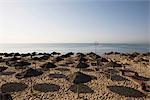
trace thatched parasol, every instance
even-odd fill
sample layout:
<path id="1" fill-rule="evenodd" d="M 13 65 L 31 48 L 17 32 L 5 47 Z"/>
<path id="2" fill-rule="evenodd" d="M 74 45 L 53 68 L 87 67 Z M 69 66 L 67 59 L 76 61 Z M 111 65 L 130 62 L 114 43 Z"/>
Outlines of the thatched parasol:
<path id="1" fill-rule="evenodd" d="M 15 54 L 12 53 L 4 53 L 4 57 L 11 57 Z"/>
<path id="2" fill-rule="evenodd" d="M 21 57 L 27 57 L 32 55 L 29 53 L 25 54 L 21 54 Z"/>
<path id="3" fill-rule="evenodd" d="M 69 89 L 70 90 L 75 93 L 79 92 L 80 93 L 93 93 L 95 91 L 93 90 L 88 86 L 83 84 L 80 84 L 80 88 L 78 92 L 77 90 L 77 86 L 75 85 L 71 85 Z M 87 100 L 86 98 L 85 100 Z"/>
<path id="4" fill-rule="evenodd" d="M 8 68 L 9 67 L 0 67 L 0 72 L 2 72 Z"/>
<path id="5" fill-rule="evenodd" d="M 38 54 L 36 52 L 32 52 L 31 55 L 32 56 L 36 56 Z"/>
<path id="6" fill-rule="evenodd" d="M 59 56 L 55 58 L 55 61 L 58 62 L 63 60 L 65 59 L 60 56 Z"/>
<path id="7" fill-rule="evenodd" d="M 107 68 L 105 71 L 104 69 L 102 73 L 104 73 L 108 78 L 112 79 L 112 76 L 114 76 L 118 74 L 120 72 L 118 70 L 111 68 Z M 119 77 L 119 76 L 118 75 L 118 77 Z"/>
<path id="8" fill-rule="evenodd" d="M 85 57 L 86 55 L 82 53 L 78 52 L 80 53 L 77 53 L 77 56 L 80 57 Z"/>
<path id="9" fill-rule="evenodd" d="M 11 95 L 7 93 L 0 93 L 0 100 L 13 100 Z"/>
<path id="10" fill-rule="evenodd" d="M 19 79 L 26 78 L 30 78 L 31 84 L 31 92 L 33 92 L 32 89 L 32 81 L 31 77 L 34 77 L 39 76 L 43 74 L 43 72 L 37 69 L 35 69 L 29 68 L 29 69 L 21 73 L 16 74 L 16 76 L 15 77 Z"/>
<path id="11" fill-rule="evenodd" d="M 21 58 L 15 57 L 8 59 L 8 61 L 14 61 L 21 60 Z"/>
<path id="12" fill-rule="evenodd" d="M 54 51 L 55 52 L 50 53 L 53 55 L 60 55 L 62 53 L 58 53 Z"/>
<path id="13" fill-rule="evenodd" d="M 119 64 L 115 62 L 112 61 L 104 65 L 104 67 L 110 67 L 117 68 L 115 67 L 119 68 L 122 68 L 124 66 L 121 64 Z"/>
<path id="14" fill-rule="evenodd" d="M 20 53 L 16 53 L 15 52 L 14 57 L 18 56 L 22 56 L 21 55 Z"/>
<path id="15" fill-rule="evenodd" d="M 39 58 L 42 60 L 47 60 L 51 57 L 48 55 L 43 55 L 43 56 Z"/>
<path id="16" fill-rule="evenodd" d="M 108 59 L 107 59 L 103 57 L 102 57 L 98 59 L 102 62 L 109 62 Z"/>
<path id="17" fill-rule="evenodd" d="M 80 61 L 76 67 L 77 68 L 81 69 L 84 68 L 88 68 L 90 66 L 88 64 Z"/>
<path id="18" fill-rule="evenodd" d="M 23 68 L 31 65 L 31 63 L 26 61 L 19 61 L 21 62 L 17 62 L 13 65 L 17 68 L 19 68 L 23 69 Z"/>
<path id="19" fill-rule="evenodd" d="M 46 63 L 39 67 L 45 68 L 43 69 L 55 68 L 57 67 L 54 63 L 48 62 Z"/>
<path id="20" fill-rule="evenodd" d="M 43 72 L 38 70 L 39 69 L 34 69 L 30 68 L 25 71 L 17 74 L 16 75 L 15 77 L 19 79 L 23 78 L 34 77 L 38 76 L 43 74 Z"/>
<path id="21" fill-rule="evenodd" d="M 80 57 L 79 61 L 81 62 L 85 62 L 89 60 L 83 57 Z"/>
<path id="22" fill-rule="evenodd" d="M 86 83 L 92 80 L 92 77 L 83 73 L 78 71 L 79 72 L 76 72 L 70 75 L 66 78 L 68 81 L 77 85 L 77 92 L 78 94 L 77 99 L 79 97 L 78 86 L 78 85 L 82 83 Z"/>

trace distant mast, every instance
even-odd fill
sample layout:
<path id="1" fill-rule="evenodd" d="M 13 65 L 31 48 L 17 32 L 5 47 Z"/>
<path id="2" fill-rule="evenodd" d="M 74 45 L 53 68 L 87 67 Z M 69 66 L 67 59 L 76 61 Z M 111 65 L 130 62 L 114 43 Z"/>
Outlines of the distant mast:
<path id="1" fill-rule="evenodd" d="M 94 42 L 95 48 L 95 55 L 97 52 L 97 46 L 99 45 L 98 41 L 96 41 Z"/>

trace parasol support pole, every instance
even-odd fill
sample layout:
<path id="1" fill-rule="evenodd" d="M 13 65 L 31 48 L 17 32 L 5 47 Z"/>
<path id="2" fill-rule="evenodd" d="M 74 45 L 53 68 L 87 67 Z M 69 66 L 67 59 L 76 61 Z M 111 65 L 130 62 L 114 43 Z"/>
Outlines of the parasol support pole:
<path id="1" fill-rule="evenodd" d="M 81 68 L 79 68 L 80 73 L 81 72 Z"/>
<path id="2" fill-rule="evenodd" d="M 79 87 L 77 83 L 77 97 L 78 99 L 79 97 L 79 88 L 78 87 Z"/>
<path id="3" fill-rule="evenodd" d="M 32 84 L 32 80 L 30 76 L 31 88 L 31 93 L 33 93 Z"/>
<path id="4" fill-rule="evenodd" d="M 110 78 L 111 80 L 112 73 L 110 70 Z"/>

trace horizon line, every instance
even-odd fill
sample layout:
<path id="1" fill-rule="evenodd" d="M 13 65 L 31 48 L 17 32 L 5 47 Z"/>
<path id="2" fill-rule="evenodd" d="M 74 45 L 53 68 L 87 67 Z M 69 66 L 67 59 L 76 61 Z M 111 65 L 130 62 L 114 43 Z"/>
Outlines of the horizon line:
<path id="1" fill-rule="evenodd" d="M 62 43 L 58 42 L 50 42 L 38 43 L 40 42 L 34 43 L 36 42 L 30 43 L 0 43 L 1 44 L 149 44 L 150 45 L 149 41 L 148 43 L 116 43 L 118 42 L 114 43 L 116 42 L 110 43 L 112 42 L 100 42 L 94 41 L 96 42 L 60 42 Z"/>

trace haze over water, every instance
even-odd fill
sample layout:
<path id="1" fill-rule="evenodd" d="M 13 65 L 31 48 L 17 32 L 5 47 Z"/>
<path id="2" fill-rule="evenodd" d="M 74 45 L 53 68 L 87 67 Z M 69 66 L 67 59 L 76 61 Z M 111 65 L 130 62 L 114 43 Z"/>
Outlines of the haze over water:
<path id="1" fill-rule="evenodd" d="M 149 4 L 150 4 L 149 0 L 0 0 L 0 52 L 50 52 L 54 51 L 65 52 L 88 52 L 95 51 L 101 54 L 102 53 L 110 51 L 129 52 L 135 52 L 133 51 L 142 52 L 149 52 L 149 45 L 144 45 L 149 43 L 150 38 L 149 31 Z M 96 46 L 89 43 L 94 43 L 96 41 L 101 44 Z M 86 44 L 74 44 L 76 43 L 88 43 Z M 63 43 L 61 44 L 51 44 L 53 43 Z M 111 44 L 113 43 L 120 43 L 118 44 Z M 64 43 L 70 43 L 68 44 L 62 44 Z M 102 44 L 104 43 L 110 43 L 108 44 Z M 127 44 L 121 44 L 125 42 Z"/>
<path id="2" fill-rule="evenodd" d="M 91 52 L 95 52 L 101 55 L 102 54 L 106 52 L 109 52 L 114 51 L 127 53 L 138 52 L 149 52 L 149 49 L 150 45 L 146 44 L 99 44 L 95 45 L 95 43 L 63 43 L 57 44 L 59 43 L 55 44 L 57 43 L 50 44 L 50 43 L 45 44 L 41 43 L 42 44 L 1 44 L 0 47 L 0 52 L 9 52 L 9 53 L 13 52 L 26 53 L 31 52 L 29 53 L 34 52 L 43 52 L 50 53 L 54 51 L 64 53 L 71 52 L 75 52 L 75 53 L 79 52 L 86 53 Z"/>

